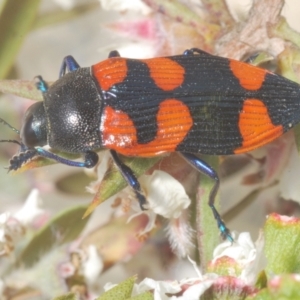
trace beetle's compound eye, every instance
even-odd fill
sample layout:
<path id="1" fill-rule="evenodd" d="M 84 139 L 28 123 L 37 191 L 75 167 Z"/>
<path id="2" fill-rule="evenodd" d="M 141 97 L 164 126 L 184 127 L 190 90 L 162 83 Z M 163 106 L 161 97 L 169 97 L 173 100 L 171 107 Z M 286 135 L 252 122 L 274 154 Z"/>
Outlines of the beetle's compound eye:
<path id="1" fill-rule="evenodd" d="M 43 103 L 39 102 L 40 103 L 36 103 L 29 107 L 25 115 L 22 128 L 20 134 L 22 142 L 29 148 L 32 148 L 38 146 L 43 146 L 47 144 L 46 118 Z"/>

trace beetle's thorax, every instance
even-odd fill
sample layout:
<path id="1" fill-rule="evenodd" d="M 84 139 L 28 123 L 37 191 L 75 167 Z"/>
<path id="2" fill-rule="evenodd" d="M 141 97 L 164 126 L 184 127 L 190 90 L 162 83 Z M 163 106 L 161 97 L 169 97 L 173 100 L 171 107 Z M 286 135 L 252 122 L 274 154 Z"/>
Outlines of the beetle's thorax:
<path id="1" fill-rule="evenodd" d="M 99 127 L 101 116 L 102 103 L 99 92 L 91 75 L 89 68 L 79 68 L 81 69 L 68 73 L 54 83 L 44 95 L 44 105 L 47 121 L 47 134 L 48 144 L 55 149 L 71 153 L 82 153 L 88 150 L 96 150 L 101 148 L 101 144 L 99 132 Z"/>

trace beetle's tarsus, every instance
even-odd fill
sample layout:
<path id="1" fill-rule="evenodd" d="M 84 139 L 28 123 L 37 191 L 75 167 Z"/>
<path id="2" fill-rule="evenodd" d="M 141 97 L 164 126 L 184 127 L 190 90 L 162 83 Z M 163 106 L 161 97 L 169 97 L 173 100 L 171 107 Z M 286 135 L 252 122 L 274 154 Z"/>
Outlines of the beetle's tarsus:
<path id="1" fill-rule="evenodd" d="M 220 215 L 216 209 L 214 205 L 210 205 L 210 209 L 211 208 L 215 219 L 217 223 L 218 227 L 220 231 L 221 236 L 224 241 L 226 239 L 232 242 L 235 240 L 233 239 L 229 229 L 226 226 L 223 220 L 222 220 Z"/>
<path id="2" fill-rule="evenodd" d="M 37 89 L 43 93 L 47 92 L 48 88 L 48 84 L 46 83 L 42 77 L 42 76 L 39 75 L 35 77 L 35 84 Z"/>
<path id="3" fill-rule="evenodd" d="M 9 162 L 10 164 L 8 168 L 10 170 L 7 172 L 14 171 L 15 171 L 21 168 L 21 166 L 27 162 L 28 161 L 32 159 L 36 156 L 37 156 L 37 151 L 34 149 L 27 149 L 23 151 L 25 152 L 20 152 L 19 154 L 12 157 Z"/>

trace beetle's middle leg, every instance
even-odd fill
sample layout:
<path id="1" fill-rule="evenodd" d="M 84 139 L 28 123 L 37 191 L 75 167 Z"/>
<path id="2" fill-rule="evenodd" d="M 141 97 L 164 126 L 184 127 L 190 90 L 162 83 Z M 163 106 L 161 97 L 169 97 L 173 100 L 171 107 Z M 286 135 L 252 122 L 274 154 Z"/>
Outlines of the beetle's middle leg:
<path id="1" fill-rule="evenodd" d="M 133 189 L 137 198 L 141 209 L 144 210 L 146 209 L 145 206 L 147 202 L 145 197 L 143 193 L 139 182 L 132 170 L 121 161 L 118 155 L 115 150 L 110 150 L 111 155 L 114 161 L 122 175 L 127 182 L 129 186 Z"/>
<path id="2" fill-rule="evenodd" d="M 200 172 L 215 181 L 215 183 L 211 191 L 210 190 L 209 201 L 209 205 L 212 210 L 214 217 L 216 220 L 223 239 L 227 238 L 229 240 L 233 243 L 233 239 L 228 228 L 226 226 L 215 206 L 214 204 L 216 195 L 218 191 L 220 182 L 219 179 L 218 175 L 215 170 L 211 167 L 204 161 L 195 155 L 190 153 L 181 152 L 181 155 L 195 168 Z"/>

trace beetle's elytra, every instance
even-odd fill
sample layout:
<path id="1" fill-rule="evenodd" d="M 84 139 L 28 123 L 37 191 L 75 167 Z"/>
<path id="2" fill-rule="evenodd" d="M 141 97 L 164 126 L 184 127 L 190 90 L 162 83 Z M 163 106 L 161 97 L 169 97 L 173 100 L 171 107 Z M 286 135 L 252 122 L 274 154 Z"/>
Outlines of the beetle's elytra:
<path id="1" fill-rule="evenodd" d="M 142 209 L 146 202 L 138 181 L 130 169 L 119 160 L 118 153 L 128 156 L 149 157 L 175 151 L 180 152 L 189 163 L 215 181 L 215 185 L 211 192 L 209 204 L 217 221 L 222 236 L 232 240 L 229 232 L 214 206 L 214 200 L 219 184 L 218 174 L 195 154 L 223 155 L 247 152 L 272 141 L 300 122 L 300 89 L 298 84 L 273 73 L 245 63 L 212 55 L 198 49 L 189 49 L 181 55 L 149 59 L 132 59 L 122 58 L 117 51 L 112 51 L 108 59 L 88 68 L 81 68 L 72 56 L 65 57 L 60 72 L 60 77 L 50 88 L 39 75 L 37 87 L 43 94 L 44 102 L 33 104 L 27 111 L 20 134 L 21 142 L 10 140 L 21 145 L 20 153 L 11 159 L 9 169 L 16 170 L 24 163 L 37 155 L 53 159 L 70 166 L 85 167 L 94 167 L 98 161 L 97 150 L 109 149 L 115 162 L 130 186 L 134 189 Z M 75 162 L 58 156 L 44 149 L 45 144 L 53 149 L 71 153 L 80 153 L 84 155 L 84 162 Z"/>

